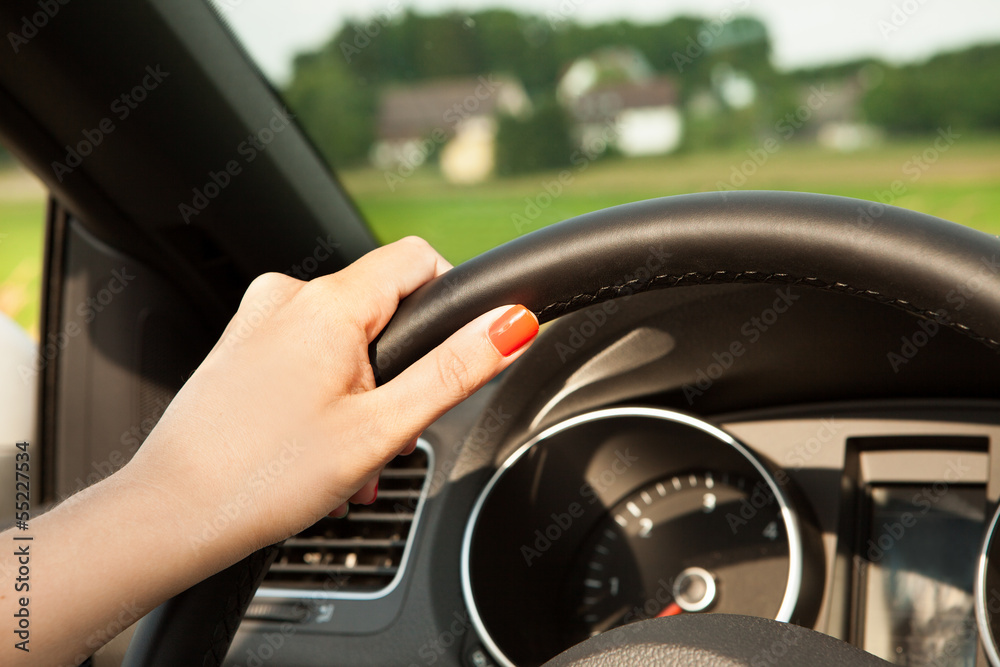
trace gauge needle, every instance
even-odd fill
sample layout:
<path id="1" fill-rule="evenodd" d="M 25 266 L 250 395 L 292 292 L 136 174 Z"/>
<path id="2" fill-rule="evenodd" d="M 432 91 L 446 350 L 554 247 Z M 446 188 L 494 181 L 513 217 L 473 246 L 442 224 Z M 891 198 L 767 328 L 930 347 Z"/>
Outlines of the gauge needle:
<path id="1" fill-rule="evenodd" d="M 658 613 L 656 617 L 660 618 L 677 615 L 683 613 L 683 609 L 675 602 L 671 602 L 671 603 Z"/>

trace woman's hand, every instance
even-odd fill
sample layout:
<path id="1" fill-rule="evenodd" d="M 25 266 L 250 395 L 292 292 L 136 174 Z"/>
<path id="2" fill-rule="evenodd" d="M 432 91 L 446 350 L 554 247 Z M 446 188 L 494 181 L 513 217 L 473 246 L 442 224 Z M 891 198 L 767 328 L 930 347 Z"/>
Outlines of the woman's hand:
<path id="1" fill-rule="evenodd" d="M 535 317 L 523 307 L 503 307 L 480 316 L 385 386 L 376 388 L 367 347 L 388 322 L 401 298 L 452 267 L 424 241 L 413 236 L 374 251 L 339 273 L 304 282 L 276 273 L 255 279 L 220 341 L 182 389 L 127 469 L 131 473 L 173 488 L 195 500 L 206 529 L 195 533 L 192 544 L 199 547 L 207 537 L 222 539 L 232 560 L 301 531 L 328 513 L 343 515 L 347 502 L 366 503 L 373 501 L 380 469 L 398 453 L 411 451 L 420 432 L 439 416 L 470 395 L 512 362 L 538 331 Z M 491 336 L 491 327 L 497 323 L 506 333 Z"/>
<path id="2" fill-rule="evenodd" d="M 8 646 L 0 651 L 0 664 L 78 664 L 122 629 L 158 604 L 261 547 L 289 537 L 331 512 L 341 513 L 345 502 L 371 502 L 380 469 L 397 454 L 411 450 L 420 431 L 511 363 L 537 332 L 536 318 L 521 306 L 497 309 L 479 317 L 387 384 L 376 389 L 367 347 L 392 316 L 400 299 L 451 267 L 422 239 L 408 238 L 375 251 L 339 273 L 305 282 L 275 273 L 255 279 L 221 339 L 171 403 L 134 458 L 124 468 L 32 521 L 31 627 L 34 639 L 30 654 Z M 11 593 L 18 565 L 10 559 L 0 560 L 0 615 L 12 619 L 17 597 Z"/>

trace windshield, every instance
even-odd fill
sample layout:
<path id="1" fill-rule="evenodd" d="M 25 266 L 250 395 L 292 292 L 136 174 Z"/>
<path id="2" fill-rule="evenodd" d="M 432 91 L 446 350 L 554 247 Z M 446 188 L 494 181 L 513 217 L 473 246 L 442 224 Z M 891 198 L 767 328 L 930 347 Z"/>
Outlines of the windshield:
<path id="1" fill-rule="evenodd" d="M 993 0 L 804 3 L 787 0 L 689 0 L 655 3 L 632 0 L 559 0 L 495 2 L 432 0 L 356 0 L 352 3 L 272 2 L 265 0 L 213 0 L 219 12 L 285 100 L 383 243 L 414 233 L 426 238 L 454 263 L 544 225 L 596 209 L 652 197 L 713 190 L 780 189 L 844 195 L 911 208 L 995 233 L 1000 230 L 1000 4 Z"/>

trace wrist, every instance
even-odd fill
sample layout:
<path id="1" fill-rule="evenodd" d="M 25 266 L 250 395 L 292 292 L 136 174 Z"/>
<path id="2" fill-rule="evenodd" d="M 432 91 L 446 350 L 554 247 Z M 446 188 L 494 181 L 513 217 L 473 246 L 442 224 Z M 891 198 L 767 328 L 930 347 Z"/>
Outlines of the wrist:
<path id="1" fill-rule="evenodd" d="M 157 548 L 196 569 L 204 578 L 238 560 L 239 547 L 230 540 L 235 531 L 209 533 L 205 528 L 215 524 L 214 516 L 218 511 L 214 498 L 218 491 L 217 484 L 204 478 L 195 466 L 182 465 L 183 460 L 160 455 L 151 448 L 144 451 L 141 447 L 135 457 L 107 481 L 116 485 L 115 494 L 131 499 L 127 511 L 140 525 L 136 529 L 149 533 Z"/>
<path id="2" fill-rule="evenodd" d="M 167 434 L 154 432 L 130 462 L 119 471 L 121 485 L 128 485 L 134 492 L 139 511 L 149 513 L 163 539 L 171 542 L 170 547 L 179 557 L 199 563 L 206 576 L 225 568 L 264 545 L 259 533 L 259 521 L 255 520 L 256 500 L 244 489 L 229 482 L 240 475 L 220 475 L 218 471 L 228 465 L 205 456 L 184 456 L 193 449 L 159 440 Z"/>

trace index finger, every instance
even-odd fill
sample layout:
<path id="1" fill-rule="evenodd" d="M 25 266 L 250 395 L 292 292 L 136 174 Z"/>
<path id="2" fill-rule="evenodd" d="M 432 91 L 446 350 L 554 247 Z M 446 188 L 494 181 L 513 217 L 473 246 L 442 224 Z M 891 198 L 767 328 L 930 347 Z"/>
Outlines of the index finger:
<path id="1" fill-rule="evenodd" d="M 424 284 L 451 269 L 452 265 L 422 238 L 411 236 L 373 250 L 341 271 L 312 281 L 330 285 L 339 291 L 345 289 L 345 285 L 362 285 L 366 287 L 359 295 L 361 301 L 357 310 L 358 324 L 365 328 L 368 342 L 372 341 L 386 325 L 394 313 L 400 301 Z"/>

